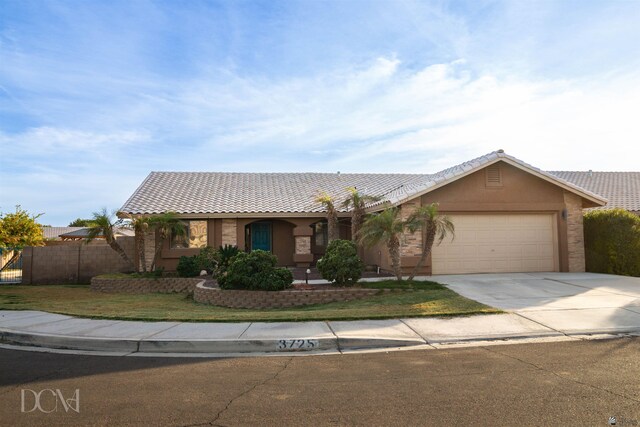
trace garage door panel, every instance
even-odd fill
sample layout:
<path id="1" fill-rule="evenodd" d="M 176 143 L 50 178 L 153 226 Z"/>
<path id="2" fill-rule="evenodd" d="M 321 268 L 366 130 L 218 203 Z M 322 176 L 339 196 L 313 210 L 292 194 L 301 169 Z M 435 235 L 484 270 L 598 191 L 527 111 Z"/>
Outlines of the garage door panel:
<path id="1" fill-rule="evenodd" d="M 485 272 L 515 272 L 552 271 L 557 270 L 557 244 L 554 238 L 554 216 L 550 214 L 489 214 L 485 215 L 449 215 L 455 226 L 455 240 L 447 239 L 433 249 L 433 274 L 447 274 Z"/>

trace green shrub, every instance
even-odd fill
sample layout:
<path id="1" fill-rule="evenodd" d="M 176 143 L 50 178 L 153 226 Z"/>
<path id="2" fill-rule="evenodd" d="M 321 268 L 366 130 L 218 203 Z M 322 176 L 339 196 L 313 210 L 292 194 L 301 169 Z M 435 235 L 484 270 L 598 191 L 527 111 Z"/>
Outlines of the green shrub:
<path id="1" fill-rule="evenodd" d="M 212 247 L 208 246 L 201 249 L 199 254 L 197 256 L 197 263 L 200 270 L 205 270 L 209 273 L 213 273 L 216 269 L 218 264 L 218 251 Z"/>
<path id="2" fill-rule="evenodd" d="M 232 258 L 230 263 L 226 271 L 218 277 L 218 283 L 222 289 L 264 290 L 271 291 L 283 290 L 291 287 L 293 280 L 292 274 L 288 269 L 276 267 L 277 261 L 277 257 L 269 252 L 260 250 L 256 250 L 249 253 L 241 252 Z"/>
<path id="3" fill-rule="evenodd" d="M 225 274 L 233 258 L 240 253 L 240 251 L 237 246 L 227 244 L 223 246 L 220 246 L 216 253 L 216 257 L 217 265 L 215 271 L 215 276 L 219 277 Z"/>
<path id="4" fill-rule="evenodd" d="M 635 215 L 623 209 L 610 209 L 590 211 L 584 215 L 584 226 L 586 270 L 590 272 L 594 272 L 635 276 L 640 276 L 640 216 Z"/>
<path id="5" fill-rule="evenodd" d="M 192 256 L 188 257 L 186 256 L 181 256 L 178 262 L 177 269 L 178 275 L 181 277 L 194 277 L 199 276 L 201 270 L 199 265 L 198 256 Z"/>
<path id="6" fill-rule="evenodd" d="M 349 286 L 354 284 L 361 278 L 364 268 L 364 264 L 357 255 L 357 246 L 352 241 L 344 240 L 333 240 L 328 246 L 325 254 L 317 263 L 317 268 L 324 279 L 340 286 Z"/>

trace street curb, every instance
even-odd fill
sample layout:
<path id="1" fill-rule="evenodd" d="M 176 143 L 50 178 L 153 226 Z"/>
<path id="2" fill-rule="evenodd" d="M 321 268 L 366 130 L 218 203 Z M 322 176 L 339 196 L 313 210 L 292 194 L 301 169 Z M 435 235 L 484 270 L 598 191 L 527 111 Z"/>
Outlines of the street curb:
<path id="1" fill-rule="evenodd" d="M 143 353 L 264 353 L 305 353 L 348 350 L 393 348 L 401 347 L 420 346 L 427 344 L 424 340 L 375 338 L 369 337 L 345 338 L 331 337 L 325 338 L 303 337 L 283 340 L 273 339 L 256 340 L 220 339 L 215 340 L 201 339 L 184 340 L 166 339 L 136 339 L 114 338 L 84 337 L 44 334 L 0 329 L 0 343 L 16 345 L 68 350 Z M 300 345 L 304 348 L 296 348 Z"/>
<path id="2" fill-rule="evenodd" d="M 79 337 L 56 335 L 42 334 L 18 331 L 4 330 L 0 330 L 0 342 L 10 344 L 60 349 L 91 351 L 108 351 L 135 352 L 138 348 L 138 342 L 134 340 L 115 338 Z"/>
<path id="3" fill-rule="evenodd" d="M 245 340 L 223 339 L 214 340 L 200 339 L 187 340 L 161 339 L 141 339 L 82 337 L 44 334 L 0 329 L 0 344 L 26 348 L 37 348 L 47 350 L 77 351 L 86 353 L 149 356 L 162 357 L 166 355 L 171 357 L 184 356 L 212 355 L 232 357 L 236 355 L 301 355 L 355 353 L 362 351 L 386 351 L 420 349 L 430 348 L 435 349 L 447 347 L 451 345 L 496 342 L 516 342 L 529 339 L 551 339 L 561 337 L 581 339 L 587 336 L 605 335 L 610 336 L 634 334 L 640 335 L 639 329 L 623 328 L 619 330 L 594 330 L 572 333 L 495 335 L 431 340 L 360 337 L 338 337 L 287 339 L 287 343 L 314 340 L 314 347 L 278 349 L 279 344 L 284 340 L 269 339 L 261 340 Z"/>

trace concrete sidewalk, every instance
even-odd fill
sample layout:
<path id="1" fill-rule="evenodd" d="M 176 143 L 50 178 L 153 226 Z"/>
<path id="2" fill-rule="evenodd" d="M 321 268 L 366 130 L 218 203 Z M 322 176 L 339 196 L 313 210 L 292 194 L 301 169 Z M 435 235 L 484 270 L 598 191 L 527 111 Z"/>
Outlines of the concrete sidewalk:
<path id="1" fill-rule="evenodd" d="M 81 351 L 104 352 L 121 355 L 196 354 L 287 353 L 297 352 L 325 353 L 404 348 L 436 348 L 465 343 L 505 340 L 550 338 L 577 339 L 586 331 L 573 331 L 569 334 L 545 326 L 516 314 L 500 314 L 450 318 L 423 318 L 356 321 L 270 323 L 212 323 L 146 322 L 84 319 L 35 311 L 0 311 L 0 343 L 14 345 Z"/>

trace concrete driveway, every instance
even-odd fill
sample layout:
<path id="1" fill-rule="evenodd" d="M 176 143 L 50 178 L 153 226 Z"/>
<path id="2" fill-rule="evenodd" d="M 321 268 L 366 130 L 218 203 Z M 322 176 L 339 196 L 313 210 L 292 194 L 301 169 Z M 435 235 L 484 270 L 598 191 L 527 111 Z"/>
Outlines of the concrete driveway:
<path id="1" fill-rule="evenodd" d="M 513 273 L 509 274 L 486 274 L 433 276 L 432 280 L 448 285 L 451 289 L 466 297 L 506 311 L 512 312 L 524 318 L 565 334 L 640 331 L 640 278 L 590 273 Z"/>

